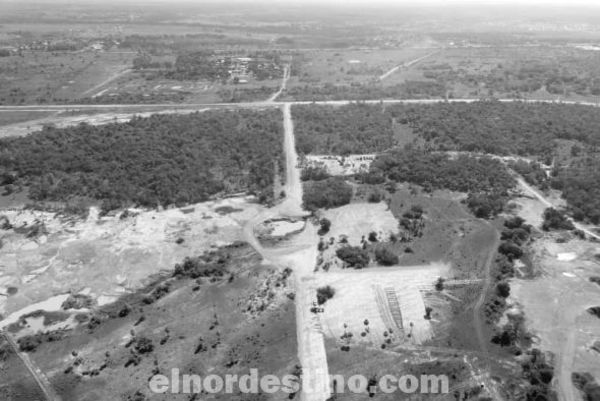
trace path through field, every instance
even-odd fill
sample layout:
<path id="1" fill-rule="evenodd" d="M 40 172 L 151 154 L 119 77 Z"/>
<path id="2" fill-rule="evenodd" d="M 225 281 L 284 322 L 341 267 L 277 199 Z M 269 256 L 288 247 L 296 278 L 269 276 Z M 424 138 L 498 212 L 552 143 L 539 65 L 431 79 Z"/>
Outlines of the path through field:
<path id="1" fill-rule="evenodd" d="M 281 86 L 280 86 L 279 90 L 272 95 L 267 101 L 268 102 L 274 102 L 282 93 L 286 88 L 287 82 L 290 77 L 291 70 L 290 66 L 286 65 L 284 69 Z"/>
<path id="2" fill-rule="evenodd" d="M 381 81 L 385 79 L 394 73 L 401 68 L 407 68 L 433 55 L 439 52 L 436 51 L 408 62 L 403 63 L 396 66 L 386 72 L 379 77 L 379 81 Z"/>
<path id="3" fill-rule="evenodd" d="M 102 82 L 87 90 L 81 94 L 81 97 L 85 97 L 91 93 L 95 93 L 91 96 L 93 97 L 99 96 L 103 92 L 102 88 L 118 78 L 132 71 L 131 69 L 127 68 L 117 72 L 113 74 Z"/>
<path id="4" fill-rule="evenodd" d="M 491 267 L 494 261 L 500 242 L 500 236 L 498 231 L 494 229 L 495 236 L 493 245 L 491 248 L 483 270 L 484 278 L 483 276 L 484 284 L 480 296 L 473 310 L 474 316 L 474 325 L 480 350 L 485 357 L 486 364 L 488 365 L 488 375 L 483 379 L 486 385 L 487 389 L 496 401 L 503 399 L 497 390 L 495 385 L 489 378 L 490 369 L 489 362 L 489 354 L 488 345 L 489 339 L 484 335 L 483 328 L 484 324 L 481 319 L 482 309 L 492 281 L 491 276 Z"/>

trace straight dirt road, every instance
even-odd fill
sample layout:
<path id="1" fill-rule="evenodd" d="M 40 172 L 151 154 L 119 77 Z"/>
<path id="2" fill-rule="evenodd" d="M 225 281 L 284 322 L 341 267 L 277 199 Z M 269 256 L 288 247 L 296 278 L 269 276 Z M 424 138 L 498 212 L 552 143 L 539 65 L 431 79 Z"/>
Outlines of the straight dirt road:
<path id="1" fill-rule="evenodd" d="M 285 65 L 284 69 L 281 86 L 280 86 L 279 90 L 272 95 L 267 101 L 268 102 L 274 102 L 282 93 L 286 88 L 287 82 L 290 77 L 291 72 L 290 65 Z"/>
<path id="2" fill-rule="evenodd" d="M 484 335 L 482 316 L 482 311 L 486 297 L 489 292 L 492 281 L 491 270 L 500 242 L 500 235 L 498 230 L 494 229 L 494 241 L 484 265 L 484 284 L 482 288 L 481 293 L 473 309 L 473 320 L 480 351 L 484 356 L 487 367 L 487 375 L 483 380 L 489 393 L 495 401 L 499 401 L 503 400 L 494 383 L 490 379 L 491 367 L 489 361 L 490 359 L 488 347 L 489 338 Z"/>
<path id="3" fill-rule="evenodd" d="M 393 74 L 401 68 L 407 68 L 418 63 L 419 62 L 439 52 L 437 51 L 430 53 L 426 55 L 404 63 L 398 65 L 392 68 L 383 74 L 379 77 L 379 81 L 381 81 Z"/>
<path id="4" fill-rule="evenodd" d="M 303 374 L 303 390 L 301 394 L 301 401 L 324 401 L 330 398 L 330 388 L 327 359 L 324 338 L 317 315 L 309 311 L 316 300 L 316 290 L 314 286 L 314 268 L 318 253 L 317 249 L 318 237 L 314 226 L 308 221 L 303 232 L 287 241 L 284 249 L 263 247 L 255 234 L 255 226 L 268 219 L 287 217 L 296 219 L 306 217 L 308 213 L 302 209 L 302 186 L 293 130 L 293 123 L 290 104 L 285 104 L 282 108 L 284 134 L 284 150 L 286 162 L 285 200 L 271 208 L 265 210 L 246 223 L 243 229 L 246 239 L 266 261 L 277 266 L 291 268 L 294 273 L 296 320 L 298 355 Z"/>

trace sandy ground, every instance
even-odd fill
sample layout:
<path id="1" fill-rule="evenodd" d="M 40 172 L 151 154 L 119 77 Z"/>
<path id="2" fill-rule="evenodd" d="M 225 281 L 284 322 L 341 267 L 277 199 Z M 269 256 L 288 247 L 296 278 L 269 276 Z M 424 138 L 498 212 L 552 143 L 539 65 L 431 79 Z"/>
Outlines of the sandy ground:
<path id="1" fill-rule="evenodd" d="M 536 256 L 536 264 L 544 270 L 542 278 L 534 280 L 513 280 L 511 284 L 512 300 L 521 305 L 525 313 L 528 327 L 533 330 L 542 349 L 553 352 L 556 357 L 555 363 L 560 397 L 565 400 L 581 399 L 581 394 L 567 383 L 571 382 L 571 372 L 590 372 L 598 381 L 600 378 L 600 368 L 598 352 L 591 349 L 591 345 L 599 339 L 600 327 L 600 320 L 586 311 L 589 307 L 600 306 L 600 289 L 598 285 L 590 282 L 589 276 L 600 276 L 600 267 L 594 259 L 593 255 L 600 252 L 600 246 L 588 242 L 575 240 L 561 244 L 554 243 L 550 238 L 537 241 L 535 246 Z"/>
<path id="2" fill-rule="evenodd" d="M 560 399 L 569 401 L 582 399 L 581 393 L 573 386 L 571 376 L 572 372 L 588 372 L 600 381 L 600 366 L 597 352 L 591 349 L 591 345 L 600 338 L 600 320 L 588 313 L 586 309 L 593 306 L 600 306 L 600 287 L 588 280 L 592 276 L 600 276 L 600 266 L 594 255 L 600 253 L 600 245 L 592 242 L 573 239 L 565 243 L 557 243 L 556 239 L 562 234 L 553 232 L 535 241 L 533 245 L 533 262 L 537 270 L 541 271 L 541 277 L 531 280 L 511 279 L 511 301 L 524 311 L 528 329 L 536 335 L 537 346 L 544 350 L 552 352 L 555 357 L 556 385 Z M 543 194 L 520 180 L 521 189 L 531 197 L 516 198 L 515 202 L 518 206 L 515 212 L 538 229 L 543 221 L 542 212 L 549 206 L 560 206 L 564 204 L 563 200 L 558 199 L 556 193 Z M 585 228 L 587 233 L 592 233 L 587 226 L 577 224 L 580 228 Z"/>
<path id="3" fill-rule="evenodd" d="M 183 208 L 160 211 L 137 211 L 137 215 L 122 220 L 117 216 L 99 218 L 97 211 L 92 210 L 86 221 L 68 221 L 50 213 L 16 210 L 3 212 L 16 228 L 37 221 L 43 221 L 49 233 L 35 239 L 28 239 L 12 230 L 0 232 L 4 245 L 0 250 L 0 293 L 6 294 L 7 287 L 16 287 L 19 291 L 16 295 L 0 297 L 1 314 L 6 315 L 32 304 L 60 294 L 85 290 L 101 304 L 109 302 L 119 295 L 143 284 L 152 275 L 172 268 L 186 256 L 195 256 L 212 247 L 243 239 L 241 226 L 263 208 L 244 198 L 232 198 L 221 201 L 201 203 Z M 222 206 L 231 206 L 235 211 L 229 214 L 221 214 L 216 210 Z M 181 237 L 182 243 L 175 243 Z"/>
<path id="4" fill-rule="evenodd" d="M 324 168 L 332 175 L 350 175 L 362 172 L 367 172 L 376 155 L 374 154 L 364 154 L 362 155 L 350 155 L 346 156 L 324 155 L 305 155 L 303 162 L 303 167 L 319 167 Z"/>
<path id="5" fill-rule="evenodd" d="M 367 237 L 370 232 L 376 232 L 380 240 L 388 240 L 390 235 L 398 232 L 398 222 L 392 213 L 388 208 L 387 204 L 382 202 L 378 203 L 355 203 L 336 208 L 323 211 L 321 215 L 332 222 L 330 232 L 325 235 L 327 238 L 332 237 L 338 239 L 342 236 L 346 236 L 350 245 L 359 246 L 363 236 Z"/>
<path id="6" fill-rule="evenodd" d="M 425 319 L 425 306 L 422 291 L 433 289 L 435 278 L 446 274 L 450 266 L 440 263 L 421 266 L 374 268 L 340 271 L 319 274 L 318 285 L 330 285 L 336 290 L 334 297 L 326 302 L 321 319 L 327 336 L 339 340 L 346 330 L 353 333 L 353 340 L 379 347 L 387 337 L 383 333 L 392 331 L 397 343 L 421 344 L 432 338 L 433 332 L 430 320 Z M 365 319 L 369 321 L 365 326 Z M 368 325 L 369 332 L 365 332 Z M 347 329 L 343 328 L 346 323 Z M 362 336 L 363 331 L 366 335 Z"/>

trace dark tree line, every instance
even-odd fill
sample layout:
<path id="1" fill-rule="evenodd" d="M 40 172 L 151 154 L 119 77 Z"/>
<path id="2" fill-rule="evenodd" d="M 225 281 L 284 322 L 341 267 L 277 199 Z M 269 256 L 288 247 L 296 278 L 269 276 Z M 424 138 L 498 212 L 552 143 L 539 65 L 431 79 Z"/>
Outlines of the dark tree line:
<path id="1" fill-rule="evenodd" d="M 49 127 L 38 133 L 16 138 L 0 139 L 0 171 L 8 172 L 13 184 L 29 187 L 29 196 L 35 200 L 65 201 L 75 196 L 92 198 L 105 201 L 106 209 L 114 209 L 126 204 L 149 206 L 192 203 L 206 200 L 212 195 L 241 192 L 255 193 L 264 202 L 271 197 L 276 165 L 281 166 L 282 132 L 280 112 L 272 110 L 262 112 L 239 110 L 235 112 L 215 111 L 185 115 L 155 115 L 148 118 L 134 118 L 131 122 L 99 126 L 81 125 L 60 129 Z"/>
<path id="2" fill-rule="evenodd" d="M 305 153 L 344 153 L 344 146 L 350 146 L 355 153 L 365 153 L 385 150 L 394 144 L 392 126 L 393 121 L 407 126 L 428 142 L 429 148 L 436 150 L 452 150 L 481 152 L 502 155 L 512 154 L 551 157 L 556 146 L 555 139 L 577 140 L 595 146 L 600 145 L 600 136 L 595 128 L 600 124 L 600 115 L 595 107 L 576 105 L 488 101 L 467 103 L 454 103 L 377 105 L 355 104 L 340 107 L 296 106 L 293 111 L 300 121 L 297 125 L 298 149 Z M 345 145 L 349 140 L 351 145 Z"/>
<path id="3" fill-rule="evenodd" d="M 389 115 L 385 114 L 380 106 L 374 106 L 362 104 L 353 104 L 341 107 L 305 106 L 294 106 L 293 111 L 295 122 L 294 130 L 296 138 L 296 145 L 299 152 L 306 154 L 312 153 L 319 154 L 337 154 L 341 155 L 377 152 L 389 149 L 393 144 L 393 137 L 392 122 Z"/>
<path id="4" fill-rule="evenodd" d="M 512 162 L 511 167 L 524 176 L 527 181 L 544 189 L 549 186 L 561 190 L 569 206 L 569 210 L 575 219 L 600 223 L 600 162 L 597 155 L 600 138 L 596 128 L 600 125 L 600 113 L 592 106 L 539 103 L 481 101 L 470 103 L 456 103 L 378 105 L 354 104 L 338 107 L 310 106 L 295 106 L 297 146 L 300 153 L 314 153 L 337 154 L 383 152 L 398 145 L 393 126 L 403 126 L 414 133 L 424 148 L 430 151 L 458 151 L 510 155 L 532 156 L 546 163 L 551 163 L 557 151 L 558 140 L 578 141 L 583 148 L 577 147 L 569 163 L 556 167 L 552 177 L 547 177 L 537 163 Z M 496 213 L 503 203 L 500 198 L 501 193 L 490 196 L 491 191 L 469 191 L 473 193 L 468 202 L 470 207 L 482 217 Z M 411 182 L 424 183 L 426 187 L 447 187 L 451 189 L 470 186 L 470 184 L 439 185 L 439 180 L 450 179 L 446 173 L 431 177 L 432 184 L 418 175 L 422 173 L 423 164 L 415 165 L 416 160 L 409 160 L 416 171 L 411 172 L 404 168 L 403 174 L 409 177 Z M 372 178 L 381 181 L 382 176 L 373 172 L 363 178 Z M 475 171 L 470 177 L 479 177 L 480 172 Z M 584 151 L 588 153 L 588 158 L 578 154 Z"/>
<path id="5" fill-rule="evenodd" d="M 388 110 L 401 123 L 408 124 L 414 131 L 440 150 L 454 150 L 484 152 L 502 155 L 512 154 L 550 157 L 555 147 L 555 139 L 565 139 L 578 140 L 595 145 L 600 143 L 596 128 L 600 122 L 600 115 L 594 107 L 575 105 L 488 101 L 469 103 L 439 103 L 428 105 L 399 105 L 389 106 Z"/>
<path id="6" fill-rule="evenodd" d="M 448 189 L 461 192 L 492 192 L 505 193 L 514 186 L 514 181 L 500 161 L 487 157 L 478 157 L 463 155 L 453 158 L 443 153 L 429 152 L 410 147 L 402 149 L 396 149 L 378 156 L 371 165 L 371 173 L 376 175 L 380 172 L 388 178 L 394 181 L 415 183 L 421 186 L 427 191 L 431 191 L 435 189 Z"/>
<path id="7" fill-rule="evenodd" d="M 397 149 L 377 157 L 371 166 L 370 173 L 376 175 L 380 174 L 393 181 L 414 183 L 419 185 L 429 192 L 438 189 L 449 189 L 455 191 L 470 193 L 467 199 L 467 205 L 478 217 L 487 218 L 499 213 L 508 199 L 508 191 L 514 186 L 515 182 L 500 161 L 487 157 L 477 157 L 461 155 L 456 158 L 452 158 L 442 153 L 434 153 L 408 147 L 404 149 Z"/>

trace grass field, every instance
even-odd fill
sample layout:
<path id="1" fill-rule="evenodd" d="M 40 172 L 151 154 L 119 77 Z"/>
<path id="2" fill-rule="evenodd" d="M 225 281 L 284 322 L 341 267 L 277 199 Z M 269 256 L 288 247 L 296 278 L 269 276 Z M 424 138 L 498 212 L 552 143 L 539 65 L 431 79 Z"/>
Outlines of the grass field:
<path id="1" fill-rule="evenodd" d="M 226 269 L 234 278 L 213 280 L 208 277 L 197 280 L 186 278 L 178 280 L 159 279 L 158 283 L 126 296 L 115 303 L 95 308 L 91 314 L 100 318 L 103 323 L 91 330 L 85 322 L 77 328 L 63 334 L 64 339 L 40 345 L 30 356 L 49 377 L 56 391 L 66 400 L 87 400 L 126 399 L 139 391 L 150 400 L 189 400 L 190 394 L 151 395 L 147 382 L 149 377 L 159 372 L 170 377 L 172 369 L 204 376 L 210 373 L 248 373 L 250 368 L 256 368 L 263 374 L 274 374 L 280 377 L 293 372 L 296 362 L 296 339 L 294 304 L 283 294 L 287 284 L 283 275 L 276 288 L 274 278 L 281 276 L 275 268 L 260 265 L 260 257 L 249 248 L 243 247 L 228 251 Z M 149 352 L 139 352 L 133 365 L 127 364 L 132 358 L 135 338 L 149 338 L 154 348 Z M 168 293 L 150 304 L 145 301 L 150 293 L 165 286 L 169 288 Z M 249 309 L 263 298 L 266 303 L 259 309 Z M 216 399 L 229 400 L 230 394 L 219 394 Z M 116 315 L 126 304 L 129 312 Z M 267 298 L 269 291 L 277 295 Z"/>
<path id="2" fill-rule="evenodd" d="M 86 51 L 77 53 L 73 52 L 23 52 L 22 56 L 16 55 L 0 58 L 0 104 L 51 103 L 71 100 L 83 97 L 84 93 L 131 64 L 132 54 Z"/>

